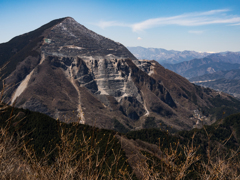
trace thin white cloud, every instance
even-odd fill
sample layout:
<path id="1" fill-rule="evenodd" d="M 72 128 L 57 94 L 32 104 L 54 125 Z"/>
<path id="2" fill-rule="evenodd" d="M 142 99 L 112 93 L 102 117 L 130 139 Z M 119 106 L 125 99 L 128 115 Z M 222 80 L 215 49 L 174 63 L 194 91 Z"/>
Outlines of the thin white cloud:
<path id="1" fill-rule="evenodd" d="M 200 12 L 193 13 L 191 14 L 196 14 L 197 16 L 202 15 L 212 15 L 218 13 L 227 12 L 231 10 L 227 9 L 219 9 L 217 10 L 213 10 L 202 12 L 198 13 Z"/>
<path id="2" fill-rule="evenodd" d="M 133 31 L 140 31 L 151 28 L 157 26 L 169 25 L 190 26 L 197 26 L 215 24 L 229 24 L 238 23 L 240 22 L 240 18 L 239 16 L 227 15 L 225 14 L 230 10 L 226 9 L 221 9 L 223 10 L 213 10 L 204 12 L 196 13 L 192 13 L 184 14 L 176 16 L 159 18 L 149 19 L 148 20 L 133 24 L 132 27 Z"/>
<path id="3" fill-rule="evenodd" d="M 153 28 L 153 27 L 170 25 L 187 26 L 191 27 L 192 26 L 198 26 L 214 24 L 221 24 L 236 25 L 240 25 L 240 16 L 233 15 L 229 14 L 230 10 L 228 9 L 220 9 L 216 10 L 212 10 L 203 12 L 199 12 L 187 13 L 175 16 L 166 17 L 162 17 L 150 19 L 140 22 L 132 24 L 128 24 L 116 22 L 117 21 L 101 21 L 96 25 L 102 28 L 104 28 L 114 26 L 131 27 L 134 32 L 143 31 L 147 29 Z"/>
<path id="4" fill-rule="evenodd" d="M 137 40 L 142 40 L 142 38 L 140 37 L 138 37 Z"/>
<path id="5" fill-rule="evenodd" d="M 199 35 L 203 33 L 205 31 L 197 30 L 192 30 L 188 31 L 188 33 L 195 34 Z"/>
<path id="6" fill-rule="evenodd" d="M 240 23 L 235 23 L 237 24 L 230 24 L 233 26 L 239 26 L 240 24 Z"/>

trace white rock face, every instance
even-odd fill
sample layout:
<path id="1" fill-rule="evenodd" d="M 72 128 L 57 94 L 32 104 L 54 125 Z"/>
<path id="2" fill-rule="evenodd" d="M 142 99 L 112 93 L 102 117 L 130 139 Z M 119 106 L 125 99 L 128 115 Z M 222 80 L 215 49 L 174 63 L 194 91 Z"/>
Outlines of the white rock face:
<path id="1" fill-rule="evenodd" d="M 79 90 L 78 85 L 76 83 L 75 74 L 76 70 L 77 60 L 75 57 L 74 60 L 70 66 L 68 66 L 67 71 L 69 72 L 69 76 L 67 77 L 71 80 L 70 81 L 75 88 L 78 94 L 78 103 L 77 107 L 79 120 L 79 123 L 84 124 L 85 124 L 85 119 L 84 114 L 82 109 L 81 100 L 81 94 Z"/>
<path id="2" fill-rule="evenodd" d="M 95 80 L 101 95 L 105 94 L 108 95 L 115 97 L 118 102 L 124 97 L 128 96 L 132 96 L 135 97 L 141 102 L 141 97 L 136 86 L 134 84 L 131 79 L 131 71 L 125 61 L 126 60 L 120 59 L 98 59 L 100 60 L 95 60 L 95 66 L 93 63 L 91 67 L 93 69 L 92 73 L 94 74 Z"/>
<path id="3" fill-rule="evenodd" d="M 150 76 L 153 74 L 154 74 L 154 69 L 155 63 L 153 62 L 151 62 L 147 60 L 139 60 L 138 62 L 134 61 L 134 62 L 141 70 L 145 72 Z"/>
<path id="4" fill-rule="evenodd" d="M 12 106 L 18 96 L 20 96 L 22 93 L 26 88 L 31 77 L 31 74 L 32 76 L 34 70 L 32 70 L 20 84 L 14 93 L 11 99 L 11 104 Z"/>
<path id="5" fill-rule="evenodd" d="M 107 58 L 103 58 L 88 56 L 90 57 L 84 56 L 80 56 L 73 58 L 67 58 L 59 57 L 57 61 L 61 64 L 65 73 L 66 77 L 76 86 L 78 85 L 72 82 L 76 81 L 79 86 L 84 86 L 97 95 L 109 95 L 114 97 L 119 103 L 122 98 L 130 96 L 136 98 L 141 103 L 143 103 L 141 96 L 137 88 L 134 83 L 131 79 L 131 70 L 126 63 L 125 59 L 117 59 L 115 56 L 115 59 Z"/>
<path id="6" fill-rule="evenodd" d="M 27 87 L 29 81 L 35 69 L 35 67 L 22 81 L 13 94 L 11 100 L 11 104 L 12 106 L 18 96 L 20 96 Z M 45 56 L 42 52 L 41 57 L 41 59 L 39 65 L 41 65 L 45 59 Z"/>

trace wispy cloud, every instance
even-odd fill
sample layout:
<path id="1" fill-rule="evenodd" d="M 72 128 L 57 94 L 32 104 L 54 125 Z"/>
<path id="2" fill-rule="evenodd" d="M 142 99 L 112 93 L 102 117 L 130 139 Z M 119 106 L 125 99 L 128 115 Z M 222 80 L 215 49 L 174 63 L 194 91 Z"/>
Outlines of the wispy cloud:
<path id="1" fill-rule="evenodd" d="M 239 26 L 240 25 L 240 21 L 239 23 L 233 24 L 230 25 L 234 26 Z"/>
<path id="2" fill-rule="evenodd" d="M 149 19 L 145 21 L 138 23 L 132 25 L 133 32 L 134 31 L 140 31 L 151 28 L 156 26 L 167 25 L 191 26 L 197 26 L 215 24 L 228 24 L 239 23 L 240 21 L 240 17 L 226 14 L 229 10 L 227 9 L 222 9 L 220 10 L 214 10 L 203 12 L 199 12 L 184 14 L 176 16 L 159 18 Z"/>
<path id="3" fill-rule="evenodd" d="M 199 35 L 203 33 L 205 31 L 197 30 L 192 30 L 188 31 L 188 33 L 195 34 Z"/>
<path id="4" fill-rule="evenodd" d="M 142 38 L 140 37 L 138 37 L 137 40 L 142 40 Z"/>
<path id="5" fill-rule="evenodd" d="M 240 25 L 240 16 L 233 15 L 229 13 L 231 11 L 228 9 L 219 9 L 217 10 L 213 10 L 202 12 L 196 12 L 183 14 L 175 16 L 166 17 L 162 17 L 150 19 L 140 22 L 132 24 L 118 23 L 120 22 L 112 21 L 100 21 L 97 25 L 102 28 L 104 28 L 112 26 L 118 26 L 131 27 L 134 32 L 141 31 L 155 27 L 160 26 L 172 25 L 185 26 L 198 26 L 214 24 L 223 24 L 236 25 Z"/>

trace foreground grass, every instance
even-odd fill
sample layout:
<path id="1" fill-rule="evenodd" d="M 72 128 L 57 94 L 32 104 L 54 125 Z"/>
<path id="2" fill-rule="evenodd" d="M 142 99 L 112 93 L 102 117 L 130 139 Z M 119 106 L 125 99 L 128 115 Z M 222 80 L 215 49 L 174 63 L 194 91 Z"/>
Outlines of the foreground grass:
<path id="1" fill-rule="evenodd" d="M 25 110 L 17 109 L 5 106 L 2 110 L 0 120 L 1 120 L 0 137 L 0 178 L 5 179 L 89 179 L 134 179 L 135 177 L 130 167 L 126 161 L 126 157 L 118 141 L 115 136 L 116 132 L 94 128 L 86 125 L 73 124 L 67 124 L 54 120 L 47 116 Z M 37 114 L 38 118 L 34 118 Z"/>
<path id="2" fill-rule="evenodd" d="M 25 110 L 14 109 L 2 104 L 1 109 L 0 150 L 0 179 L 40 179 L 38 180 L 58 179 L 141 179 L 236 179 L 240 178 L 239 174 L 240 170 L 239 149 L 231 150 L 224 148 L 230 138 L 223 142 L 218 144 L 220 145 L 212 149 L 210 137 L 206 130 L 206 135 L 209 139 L 204 155 L 198 153 L 200 146 L 194 144 L 195 132 L 188 142 L 182 145 L 178 140 L 173 138 L 169 135 L 170 142 L 168 144 L 164 143 L 159 139 L 157 151 L 151 150 L 143 151 L 139 148 L 142 158 L 137 159 L 135 170 L 132 170 L 129 166 L 127 157 L 122 149 L 119 141 L 115 136 L 116 132 L 107 130 L 102 130 L 85 125 L 73 124 L 65 124 L 55 120 L 45 121 L 37 119 L 36 126 L 34 127 L 33 113 Z M 140 173 L 135 177 L 136 167 Z M 47 117 L 37 114 L 44 119 Z"/>

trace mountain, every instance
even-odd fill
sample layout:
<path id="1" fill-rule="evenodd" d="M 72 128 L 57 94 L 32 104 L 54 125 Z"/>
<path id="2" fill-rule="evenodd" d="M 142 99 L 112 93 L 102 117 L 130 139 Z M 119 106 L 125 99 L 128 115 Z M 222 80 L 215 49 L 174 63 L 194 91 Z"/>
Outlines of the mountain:
<path id="1" fill-rule="evenodd" d="M 212 54 L 206 57 L 199 59 L 195 59 L 175 64 L 163 64 L 164 67 L 177 73 L 189 79 L 190 78 L 207 74 L 213 73 L 219 71 L 223 71 L 235 69 L 239 69 L 240 67 L 240 53 L 234 52 L 226 52 L 228 53 L 224 53 Z"/>
<path id="2" fill-rule="evenodd" d="M 200 76 L 194 77 L 188 80 L 192 81 L 190 82 L 197 81 L 195 82 L 200 81 L 212 81 L 218 79 L 234 79 L 239 80 L 240 78 L 240 70 L 238 69 L 232 69 L 234 70 L 224 71 L 219 71 L 211 74 L 207 74 Z"/>
<path id="3" fill-rule="evenodd" d="M 155 127 L 160 127 L 160 123 L 166 126 L 171 126 L 175 131 L 192 128 L 203 114 L 205 115 L 206 123 L 212 123 L 220 111 L 225 110 L 226 114 L 238 112 L 240 103 L 239 101 L 226 94 L 221 93 L 192 84 L 188 80 L 173 72 L 166 69 L 155 61 L 140 61 L 133 55 L 121 44 L 99 35 L 76 22 L 73 18 L 68 17 L 53 21 L 31 32 L 16 37 L 6 43 L 0 44 L 0 49 L 1 65 L 8 63 L 2 73 L 4 78 L 5 84 L 9 85 L 5 101 L 17 107 L 40 112 L 65 122 L 76 122 L 108 129 L 114 129 L 123 132 L 136 129 L 141 129 L 154 123 Z M 222 104 L 229 104 L 228 109 L 222 109 Z M 153 122 L 148 123 L 148 118 L 154 118 Z"/>
<path id="4" fill-rule="evenodd" d="M 206 74 L 202 76 L 194 77 L 188 80 L 191 82 L 202 86 L 204 86 L 209 87 L 216 90 L 220 91 L 225 92 L 234 96 L 240 98 L 240 70 L 238 69 L 233 69 L 235 70 L 225 71 L 220 71 L 210 74 Z"/>
<path id="5" fill-rule="evenodd" d="M 230 94 L 235 97 L 238 98 L 240 98 L 240 81 L 239 79 L 235 80 L 237 79 L 218 79 L 211 81 L 195 82 L 195 81 L 192 83 L 206 87 L 208 87 L 214 89 L 218 91 L 224 92 Z"/>
<path id="6" fill-rule="evenodd" d="M 201 58 L 205 57 L 210 54 L 209 53 L 203 52 L 187 51 L 188 50 L 182 51 L 168 50 L 160 48 L 146 48 L 138 46 L 139 47 L 127 47 L 130 52 L 136 57 L 139 59 L 154 60 L 155 60 L 162 64 L 168 63 L 169 64 L 173 64 L 185 61 L 187 61 L 191 60 L 195 58 Z"/>

